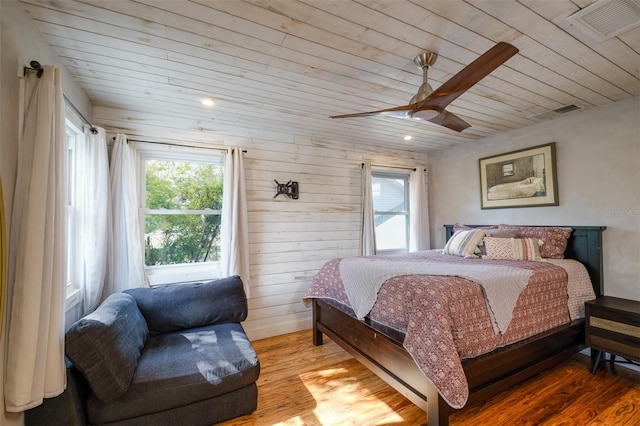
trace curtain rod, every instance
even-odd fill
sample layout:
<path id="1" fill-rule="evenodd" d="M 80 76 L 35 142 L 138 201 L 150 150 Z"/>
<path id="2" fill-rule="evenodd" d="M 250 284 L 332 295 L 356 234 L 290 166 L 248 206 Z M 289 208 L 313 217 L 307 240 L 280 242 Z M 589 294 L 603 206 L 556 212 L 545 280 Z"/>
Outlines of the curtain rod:
<path id="1" fill-rule="evenodd" d="M 132 141 L 130 142 L 135 142 L 156 144 L 181 147 L 194 148 L 206 149 L 222 151 L 226 151 L 226 149 L 224 148 L 209 147 L 190 145 L 179 144 L 167 142 L 152 141 L 148 141 L 132 139 L 127 138 L 127 142 Z M 247 154 L 247 150 L 243 149 L 242 152 Z M 115 135 L 111 140 L 116 140 Z"/>
<path id="2" fill-rule="evenodd" d="M 89 127 L 92 134 L 98 134 L 98 132 L 97 128 L 92 125 L 88 120 L 75 106 L 69 99 L 66 95 L 63 95 L 65 103 L 74 110 L 74 111 Z"/>
<path id="3" fill-rule="evenodd" d="M 98 131 L 88 120 L 75 106 L 69 99 L 66 95 L 63 94 L 64 100 L 67 105 L 73 109 L 76 114 L 88 125 L 92 134 L 98 134 Z M 30 63 L 30 67 L 24 66 L 23 69 L 23 75 L 25 76 L 31 71 L 35 71 L 38 79 L 42 77 L 44 70 L 42 66 L 38 61 L 32 60 Z"/>
<path id="4" fill-rule="evenodd" d="M 373 164 L 372 162 L 371 166 L 378 167 L 383 167 L 387 168 L 398 169 L 407 170 L 416 171 L 416 168 L 407 167 L 399 166 L 391 166 L 387 165 Z M 361 168 L 363 168 L 365 164 L 366 163 L 361 163 Z M 422 170 L 424 171 L 428 170 L 426 168 Z"/>

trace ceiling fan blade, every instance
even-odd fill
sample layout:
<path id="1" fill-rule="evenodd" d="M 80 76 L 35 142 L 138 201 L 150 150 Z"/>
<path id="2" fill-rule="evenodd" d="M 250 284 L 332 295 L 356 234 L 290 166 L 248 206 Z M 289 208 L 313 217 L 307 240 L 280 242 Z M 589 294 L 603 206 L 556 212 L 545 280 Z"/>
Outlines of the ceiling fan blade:
<path id="1" fill-rule="evenodd" d="M 445 110 L 433 118 L 426 121 L 428 121 L 448 128 L 456 131 L 460 132 L 469 127 L 472 126 L 454 114 Z"/>
<path id="2" fill-rule="evenodd" d="M 431 93 L 428 97 L 418 104 L 418 110 L 427 109 L 436 109 L 441 111 L 454 100 L 466 91 L 500 66 L 519 51 L 516 47 L 504 42 L 500 42 L 479 57 Z"/>
<path id="3" fill-rule="evenodd" d="M 516 47 L 504 42 L 500 42 L 483 54 L 422 100 L 408 105 L 374 111 L 333 116 L 330 118 L 346 118 L 372 116 L 385 116 L 397 118 L 411 118 L 417 120 L 424 120 L 460 132 L 469 127 L 469 124 L 454 114 L 444 110 L 450 103 L 500 66 L 519 51 Z M 424 78 L 427 85 L 426 72 Z"/>
<path id="4" fill-rule="evenodd" d="M 374 111 L 341 115 L 333 116 L 329 118 L 345 118 L 360 117 L 380 115 L 398 118 L 411 118 L 409 113 L 417 109 L 417 104 L 411 104 L 409 105 L 401 106 L 392 108 Z"/>

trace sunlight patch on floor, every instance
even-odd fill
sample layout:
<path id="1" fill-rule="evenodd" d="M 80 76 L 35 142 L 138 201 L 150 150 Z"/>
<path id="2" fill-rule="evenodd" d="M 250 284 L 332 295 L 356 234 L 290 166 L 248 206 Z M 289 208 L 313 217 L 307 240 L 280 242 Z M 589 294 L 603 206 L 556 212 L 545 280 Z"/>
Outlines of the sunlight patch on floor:
<path id="1" fill-rule="evenodd" d="M 371 389 L 346 368 L 333 368 L 316 371 L 312 371 L 298 376 L 317 403 L 314 413 L 322 425 L 341 425 L 352 424 L 355 417 L 361 420 L 365 417 L 369 418 L 368 425 L 402 423 L 404 420 L 380 398 L 376 394 L 377 389 Z"/>
<path id="2" fill-rule="evenodd" d="M 282 422 L 274 423 L 273 426 L 309 426 L 298 416 L 295 417 Z"/>

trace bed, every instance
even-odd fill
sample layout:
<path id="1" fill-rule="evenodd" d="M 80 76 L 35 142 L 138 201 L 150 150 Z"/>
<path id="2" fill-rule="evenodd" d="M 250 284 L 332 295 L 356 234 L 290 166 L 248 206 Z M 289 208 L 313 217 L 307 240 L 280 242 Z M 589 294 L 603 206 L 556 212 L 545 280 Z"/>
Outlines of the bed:
<path id="1" fill-rule="evenodd" d="M 520 181 L 511 183 L 500 184 L 490 187 L 488 190 L 487 198 L 490 200 L 498 200 L 520 198 L 527 198 L 536 196 L 536 194 L 545 192 L 545 187 L 543 178 L 539 177 L 531 177 Z"/>
<path id="2" fill-rule="evenodd" d="M 402 345 L 408 335 L 383 321 L 378 321 L 367 316 L 361 319 L 363 313 L 331 298 L 320 297 L 306 293 L 313 307 L 313 345 L 321 345 L 325 334 L 415 404 L 427 412 L 428 425 L 448 425 L 449 414 L 456 410 L 452 406 L 461 406 L 449 395 L 443 397 L 441 386 L 435 386 L 424 374 L 422 360 L 416 357 L 415 350 L 409 351 Z M 463 405 L 485 400 L 489 397 L 568 358 L 584 347 L 584 319 L 573 319 L 531 336 L 496 348 L 486 353 L 459 360 L 468 392 Z M 564 258 L 577 260 L 584 266 L 596 297 L 602 295 L 603 276 L 601 243 L 603 227 L 572 226 L 564 251 Z M 454 235 L 454 225 L 445 225 L 447 241 Z"/>

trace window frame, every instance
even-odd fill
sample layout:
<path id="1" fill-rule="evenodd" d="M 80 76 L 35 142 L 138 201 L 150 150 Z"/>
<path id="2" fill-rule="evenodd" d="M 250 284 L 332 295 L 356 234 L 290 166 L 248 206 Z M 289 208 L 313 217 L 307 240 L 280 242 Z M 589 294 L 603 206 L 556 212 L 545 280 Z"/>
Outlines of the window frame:
<path id="1" fill-rule="evenodd" d="M 222 215 L 222 210 L 205 209 L 201 210 L 184 210 L 146 209 L 146 160 L 178 161 L 217 164 L 224 168 L 225 156 L 223 152 L 216 152 L 206 148 L 184 147 L 158 143 L 136 142 L 137 157 L 138 191 L 139 204 L 138 209 L 138 216 L 140 231 L 140 240 L 144 251 L 145 244 L 145 221 L 147 214 L 193 214 Z M 220 261 L 161 265 L 144 266 L 147 277 L 151 286 L 178 283 L 185 283 L 210 280 L 222 277 L 222 273 Z"/>
<path id="2" fill-rule="evenodd" d="M 378 239 L 377 234 L 375 239 L 376 245 L 375 249 L 377 254 L 389 254 L 409 252 L 410 236 L 411 230 L 410 211 L 410 182 L 411 174 L 407 172 L 384 170 L 372 170 L 371 174 L 372 180 L 372 186 L 375 178 L 386 179 L 400 179 L 404 181 L 404 197 L 405 209 L 401 211 L 390 211 L 376 210 L 374 204 L 374 219 L 376 215 L 395 216 L 405 216 L 406 225 L 405 228 L 405 248 L 387 249 L 382 249 L 378 248 Z M 374 233 L 376 232 L 375 225 L 374 227 Z"/>
<path id="3" fill-rule="evenodd" d="M 66 181 L 67 186 L 66 203 L 65 209 L 67 224 L 67 248 L 66 246 L 67 255 L 65 271 L 65 297 L 66 307 L 70 308 L 79 302 L 81 297 L 81 290 L 77 279 L 76 266 L 74 262 L 76 258 L 76 242 L 77 240 L 75 224 L 78 213 L 78 207 L 76 201 L 76 190 L 77 168 L 76 147 L 80 144 L 85 142 L 85 138 L 82 126 L 77 124 L 67 114 L 65 117 L 65 148 L 67 156 Z"/>

